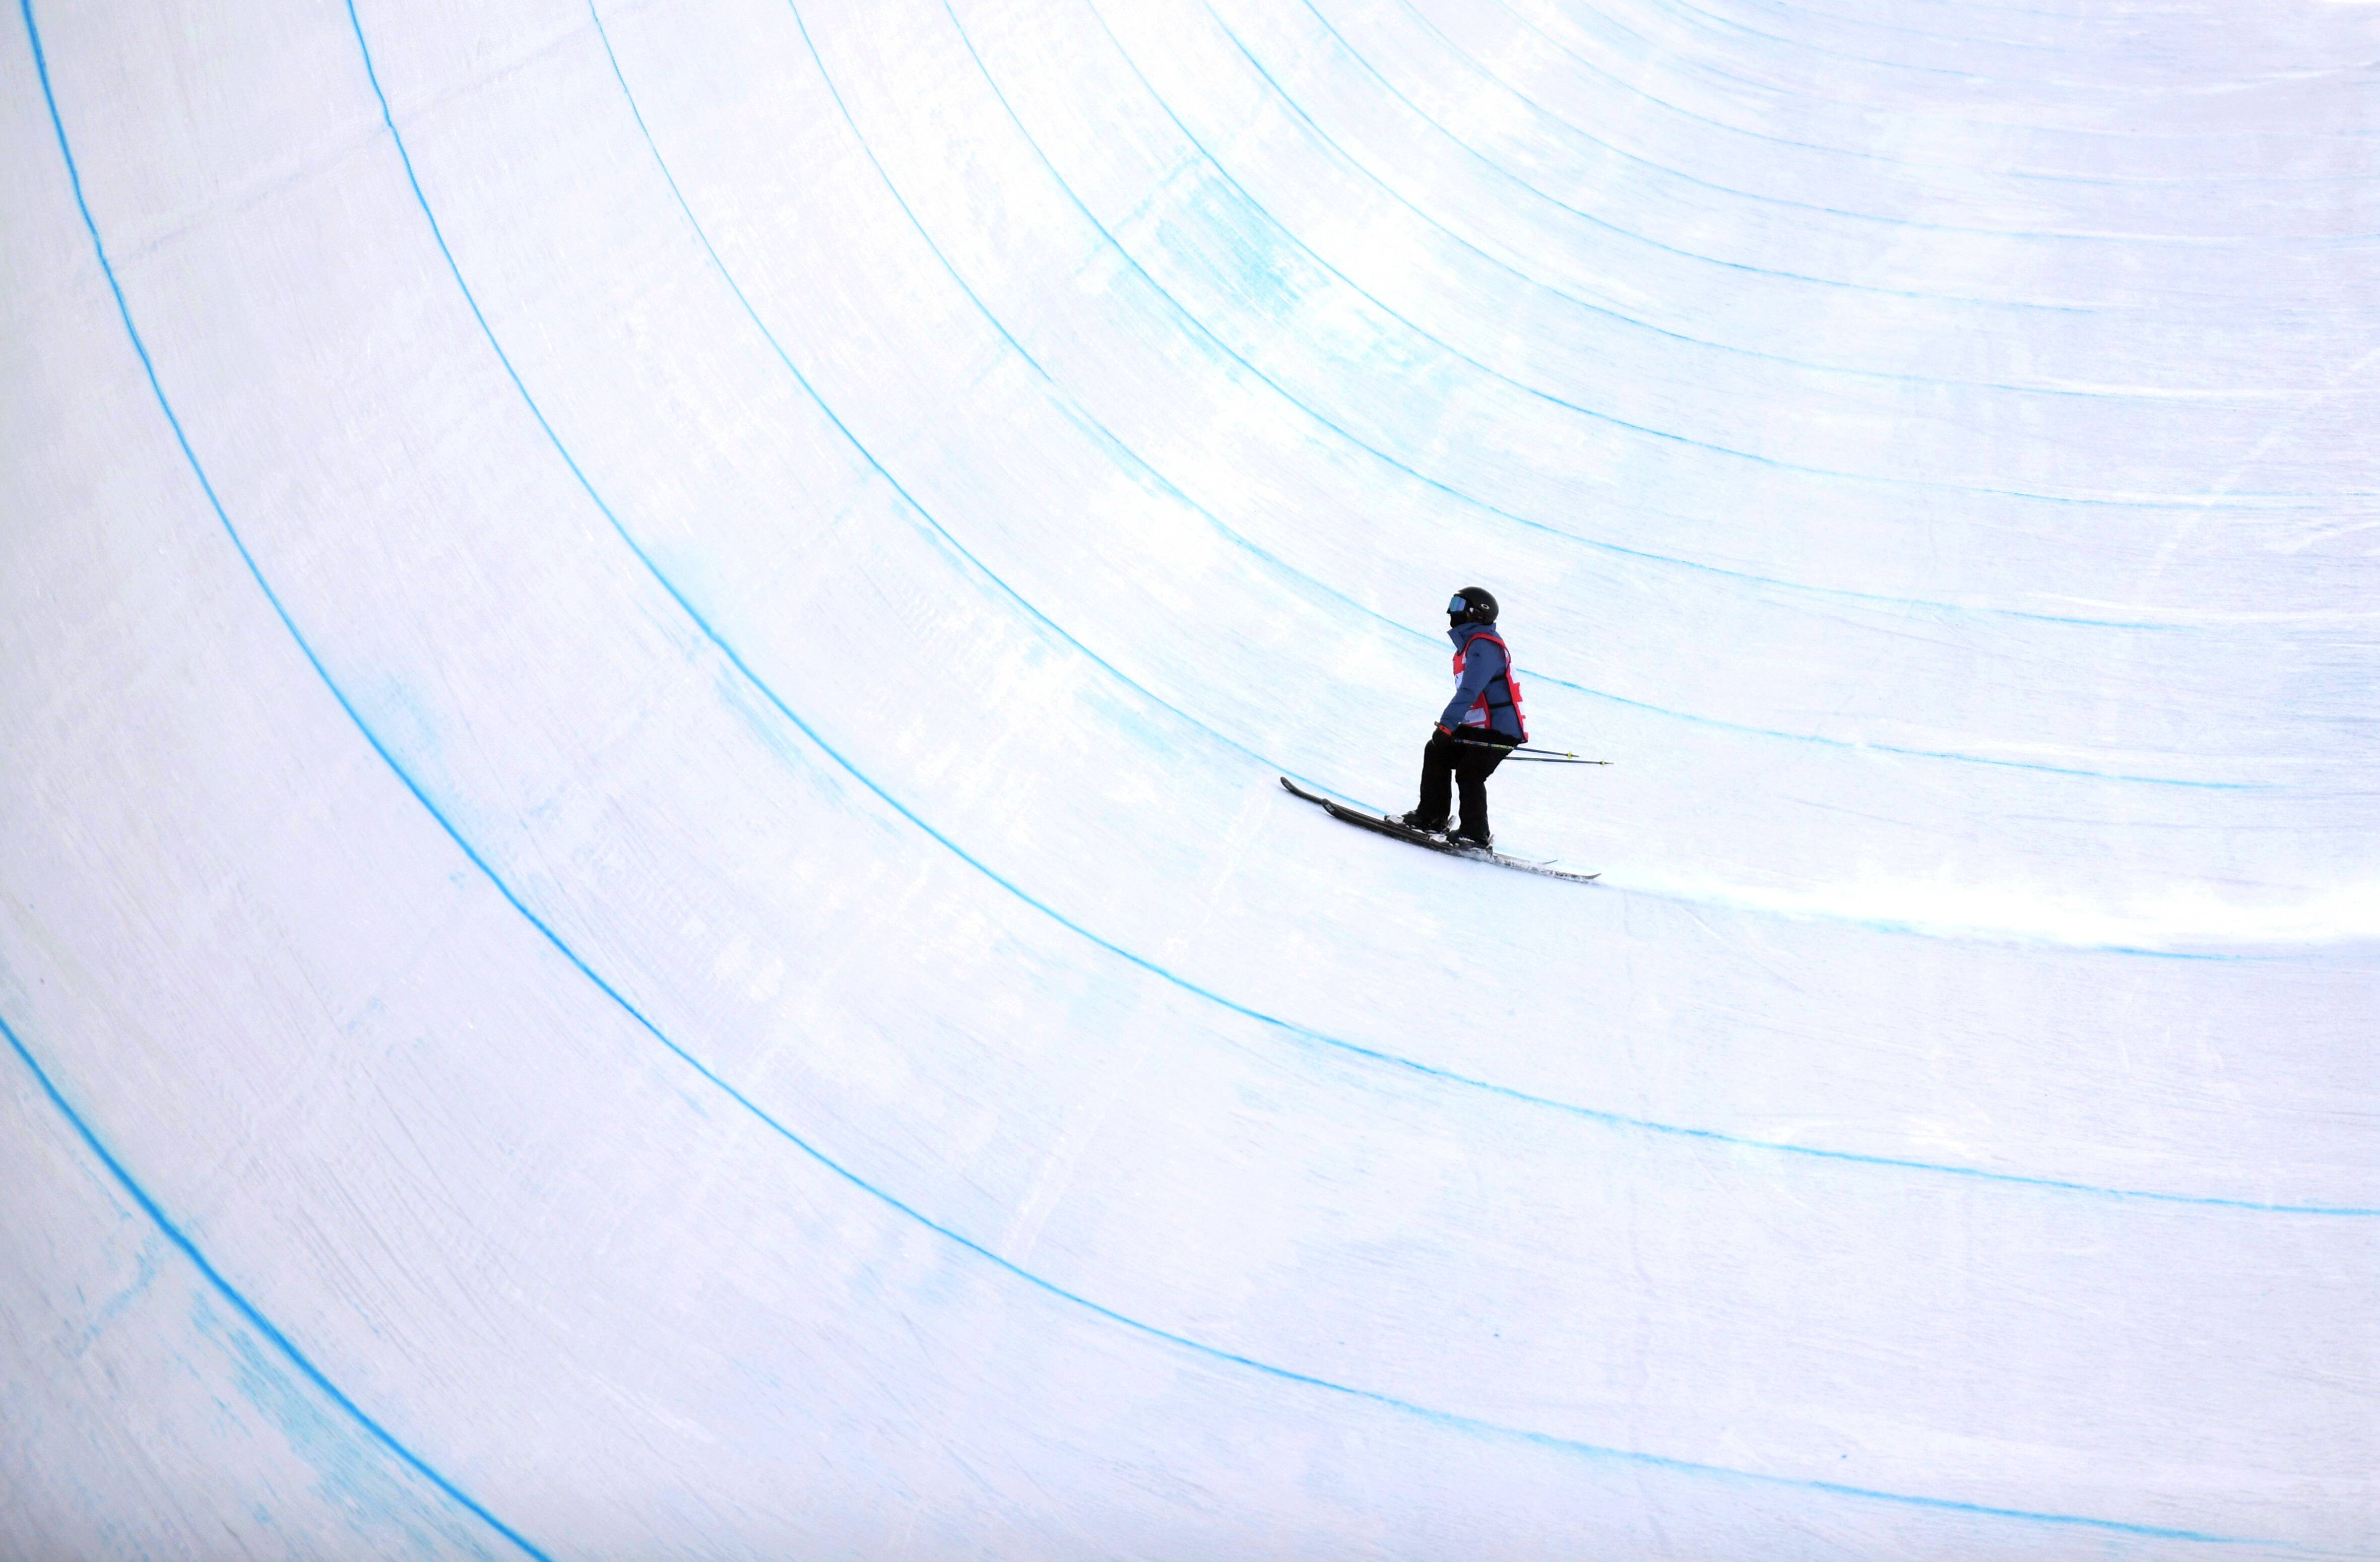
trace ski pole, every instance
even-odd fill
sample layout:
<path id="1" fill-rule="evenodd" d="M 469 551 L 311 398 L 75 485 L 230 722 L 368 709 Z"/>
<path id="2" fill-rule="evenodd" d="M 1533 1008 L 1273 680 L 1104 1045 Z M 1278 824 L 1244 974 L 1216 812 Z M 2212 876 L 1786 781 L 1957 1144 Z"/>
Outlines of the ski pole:
<path id="1" fill-rule="evenodd" d="M 1513 754 L 1543 756 L 1562 761 L 1587 764 L 1609 765 L 1611 761 L 1605 759 L 1587 759 L 1568 751 L 1560 751 L 1526 745 L 1514 745 Z"/>
<path id="2" fill-rule="evenodd" d="M 1516 753 L 1507 757 L 1507 762 L 1533 762 L 1569 765 L 1610 765 L 1611 760 L 1581 758 L 1573 756 L 1556 756 L 1529 753 Z"/>

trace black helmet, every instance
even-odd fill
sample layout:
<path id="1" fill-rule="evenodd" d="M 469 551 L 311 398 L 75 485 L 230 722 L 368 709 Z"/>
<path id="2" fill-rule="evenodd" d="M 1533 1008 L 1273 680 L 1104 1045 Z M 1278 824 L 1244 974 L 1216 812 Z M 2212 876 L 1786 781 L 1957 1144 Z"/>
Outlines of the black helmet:
<path id="1" fill-rule="evenodd" d="M 1493 594 L 1478 587 L 1465 587 L 1451 599 L 1448 611 L 1451 623 L 1457 624 L 1494 624 L 1500 609 Z"/>

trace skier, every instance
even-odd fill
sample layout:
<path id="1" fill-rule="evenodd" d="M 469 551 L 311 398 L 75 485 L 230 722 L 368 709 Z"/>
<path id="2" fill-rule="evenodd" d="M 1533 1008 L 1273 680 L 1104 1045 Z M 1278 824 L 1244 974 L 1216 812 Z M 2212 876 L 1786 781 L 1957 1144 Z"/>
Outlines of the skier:
<path id="1" fill-rule="evenodd" d="M 1449 603 L 1450 637 L 1456 648 L 1452 667 L 1459 684 L 1425 748 L 1419 805 L 1398 821 L 1409 828 L 1435 833 L 1448 830 L 1450 790 L 1459 790 L 1461 820 L 1448 839 L 1485 849 L 1491 845 L 1485 782 L 1513 747 L 1527 741 L 1521 691 L 1512 674 L 1509 648 L 1493 628 L 1499 611 L 1495 597 L 1481 588 L 1465 587 Z"/>

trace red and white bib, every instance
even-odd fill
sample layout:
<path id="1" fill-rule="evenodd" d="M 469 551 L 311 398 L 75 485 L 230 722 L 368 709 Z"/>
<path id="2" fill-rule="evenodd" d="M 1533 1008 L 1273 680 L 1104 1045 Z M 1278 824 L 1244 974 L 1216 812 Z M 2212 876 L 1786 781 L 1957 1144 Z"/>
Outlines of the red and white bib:
<path id="1" fill-rule="evenodd" d="M 1452 671 L 1459 683 L 1463 675 L 1469 646 L 1482 640 L 1492 643 L 1504 653 L 1505 671 L 1490 681 L 1459 723 L 1465 727 L 1492 728 L 1492 710 L 1507 707 L 1511 708 L 1523 743 L 1528 739 L 1521 688 L 1512 672 L 1511 653 L 1505 643 L 1495 633 L 1484 631 L 1466 639 L 1464 647 L 1452 657 Z M 1500 701 L 1493 697 L 1498 684 L 1504 685 L 1510 696 Z"/>

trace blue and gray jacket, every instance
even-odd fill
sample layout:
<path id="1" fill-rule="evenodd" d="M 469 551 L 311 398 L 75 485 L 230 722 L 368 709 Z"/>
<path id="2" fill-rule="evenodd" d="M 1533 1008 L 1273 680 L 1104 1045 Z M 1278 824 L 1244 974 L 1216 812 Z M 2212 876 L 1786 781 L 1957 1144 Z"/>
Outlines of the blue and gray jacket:
<path id="1" fill-rule="evenodd" d="M 1492 625 L 1472 624 L 1451 626 L 1448 636 L 1457 648 L 1452 666 L 1458 681 L 1457 692 L 1439 719 L 1439 725 L 1450 730 L 1464 727 L 1488 730 L 1516 744 L 1527 741 L 1519 687 L 1512 673 L 1508 650 Z"/>

